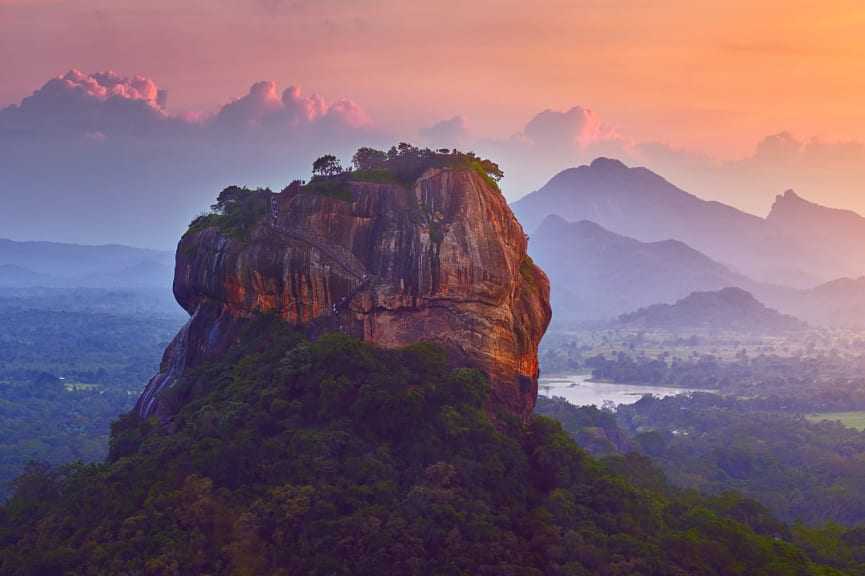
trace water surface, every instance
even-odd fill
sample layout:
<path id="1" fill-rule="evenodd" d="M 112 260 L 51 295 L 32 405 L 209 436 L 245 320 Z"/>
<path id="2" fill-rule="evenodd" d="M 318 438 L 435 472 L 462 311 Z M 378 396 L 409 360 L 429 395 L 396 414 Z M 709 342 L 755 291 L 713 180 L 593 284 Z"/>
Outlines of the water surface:
<path id="1" fill-rule="evenodd" d="M 660 398 L 681 394 L 686 394 L 699 390 L 665 386 L 626 384 L 595 382 L 590 381 L 592 374 L 571 374 L 539 377 L 539 395 L 550 397 L 556 396 L 565 398 L 569 403 L 576 405 L 594 405 L 600 407 L 606 406 L 611 407 L 621 404 L 632 404 L 641 399 L 643 395 L 649 394 Z"/>

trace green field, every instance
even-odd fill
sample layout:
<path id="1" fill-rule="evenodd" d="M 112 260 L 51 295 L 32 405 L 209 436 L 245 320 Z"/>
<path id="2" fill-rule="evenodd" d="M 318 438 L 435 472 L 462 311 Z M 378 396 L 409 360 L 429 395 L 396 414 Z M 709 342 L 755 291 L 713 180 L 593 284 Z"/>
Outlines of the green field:
<path id="1" fill-rule="evenodd" d="M 850 412 L 829 412 L 812 414 L 805 416 L 809 421 L 818 422 L 825 420 L 834 421 L 840 421 L 844 426 L 862 431 L 865 430 L 865 411 L 852 411 Z"/>

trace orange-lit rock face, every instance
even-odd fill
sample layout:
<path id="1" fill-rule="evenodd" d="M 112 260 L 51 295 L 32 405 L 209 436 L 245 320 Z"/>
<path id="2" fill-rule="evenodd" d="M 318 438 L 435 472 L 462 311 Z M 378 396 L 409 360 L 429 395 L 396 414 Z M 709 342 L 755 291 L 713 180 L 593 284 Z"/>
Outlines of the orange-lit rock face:
<path id="1" fill-rule="evenodd" d="M 352 183 L 352 202 L 311 194 L 278 195 L 278 217 L 275 222 L 266 215 L 245 242 L 226 238 L 215 227 L 183 237 L 177 249 L 174 291 L 179 303 L 193 316 L 166 352 L 160 372 L 148 385 L 136 408 L 145 415 L 157 412 L 168 419 L 167 407 L 159 404 L 158 394 L 185 367 L 220 356 L 236 339 L 244 322 L 258 312 L 271 312 L 314 335 L 337 330 L 391 348 L 425 339 L 444 344 L 451 364 L 476 366 L 489 377 L 494 399 L 524 417 L 532 410 L 537 394 L 537 346 L 550 320 L 549 285 L 545 274 L 526 259 L 527 238 L 501 194 L 472 171 L 430 170 L 409 189 L 393 185 Z"/>

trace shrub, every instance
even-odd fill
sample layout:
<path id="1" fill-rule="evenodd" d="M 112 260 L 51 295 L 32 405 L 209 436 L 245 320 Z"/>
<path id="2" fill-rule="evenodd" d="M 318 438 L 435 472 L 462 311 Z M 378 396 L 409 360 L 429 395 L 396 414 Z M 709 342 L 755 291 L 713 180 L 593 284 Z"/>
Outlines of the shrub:
<path id="1" fill-rule="evenodd" d="M 237 238 L 242 239 L 253 225 L 268 213 L 271 190 L 267 188 L 259 188 L 252 190 L 245 187 L 229 186 L 218 195 L 216 203 L 212 205 L 210 213 L 200 215 L 191 222 L 186 234 L 193 233 L 211 227 L 218 227 L 224 234 Z"/>

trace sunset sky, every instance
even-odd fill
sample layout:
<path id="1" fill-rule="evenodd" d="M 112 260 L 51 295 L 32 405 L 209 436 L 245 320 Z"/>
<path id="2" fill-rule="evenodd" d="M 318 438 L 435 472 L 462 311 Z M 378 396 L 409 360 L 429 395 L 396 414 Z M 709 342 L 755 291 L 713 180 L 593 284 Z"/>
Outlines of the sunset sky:
<path id="1" fill-rule="evenodd" d="M 33 139 L 77 130 L 92 140 L 111 141 L 111 166 L 143 160 L 152 186 L 160 186 L 153 170 L 162 169 L 172 185 L 196 183 L 191 161 L 181 179 L 171 173 L 178 149 L 201 151 L 201 142 L 221 138 L 258 150 L 254 158 L 292 154 L 280 173 L 264 163 L 249 165 L 260 170 L 263 185 L 289 180 L 314 157 L 330 150 L 310 147 L 408 141 L 423 145 L 458 145 L 495 158 L 505 171 L 504 190 L 511 201 L 541 186 L 559 170 L 586 162 L 598 155 L 620 156 L 627 164 L 647 166 L 688 191 L 765 216 L 775 195 L 790 187 L 814 202 L 865 212 L 865 107 L 865 5 L 858 1 L 620 0 L 440 0 L 422 3 L 391 0 L 75 0 L 0 0 L 0 150 L 12 150 L 14 178 L 0 182 L 3 199 L 35 173 L 46 187 L 70 176 L 70 192 L 89 200 L 86 175 L 72 176 L 83 148 L 74 144 L 73 163 L 56 138 L 36 146 Z M 219 173 L 200 181 L 211 189 L 189 191 L 165 235 L 208 205 Z M 148 238 L 145 226 L 133 234 L 127 226 L 117 226 L 118 242 L 170 247 L 171 241 Z M 0 216 L 0 236 L 34 239 L 38 233 Z M 109 108 L 105 98 L 122 92 L 122 97 L 149 110 Z M 40 173 L 60 155 L 68 160 L 54 180 Z M 117 80 L 88 82 L 87 75 L 112 70 Z M 251 127 L 278 121 L 286 126 L 283 132 L 264 127 L 253 135 Z M 81 71 L 62 86 L 45 84 L 72 71 Z M 100 159 L 90 153 L 79 161 L 93 172 Z M 103 235 L 81 235 L 81 241 L 109 241 L 110 225 Z M 45 86 L 40 98 L 24 100 Z"/>

